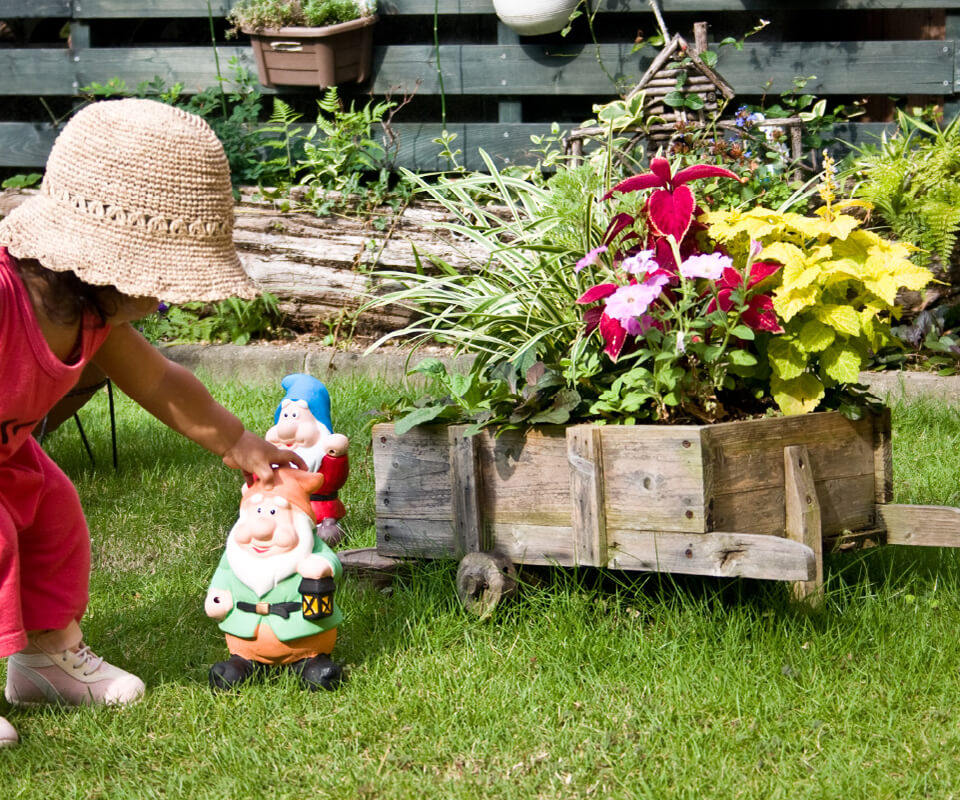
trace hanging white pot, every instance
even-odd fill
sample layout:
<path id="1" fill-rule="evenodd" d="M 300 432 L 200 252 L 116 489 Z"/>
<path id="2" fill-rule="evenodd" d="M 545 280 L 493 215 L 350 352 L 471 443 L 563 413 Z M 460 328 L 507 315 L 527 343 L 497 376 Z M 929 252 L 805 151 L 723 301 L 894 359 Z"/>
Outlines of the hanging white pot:
<path id="1" fill-rule="evenodd" d="M 560 31 L 567 25 L 570 16 L 581 0 L 494 0 L 494 8 L 501 21 L 517 33 L 524 36 L 538 35 Z"/>

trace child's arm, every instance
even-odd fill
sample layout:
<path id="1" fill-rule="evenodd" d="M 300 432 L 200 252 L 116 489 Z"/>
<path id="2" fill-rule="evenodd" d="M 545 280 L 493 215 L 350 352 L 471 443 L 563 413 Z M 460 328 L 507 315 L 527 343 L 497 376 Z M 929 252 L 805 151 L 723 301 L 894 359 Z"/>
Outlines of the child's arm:
<path id="1" fill-rule="evenodd" d="M 170 427 L 210 451 L 220 456 L 227 465 L 261 477 L 267 487 L 272 486 L 272 467 L 293 463 L 302 469 L 307 469 L 302 459 L 290 450 L 277 448 L 245 429 L 241 421 L 213 399 L 205 387 L 190 371 L 166 358 L 126 322 L 113 328 L 93 360 L 121 390 L 146 410 Z"/>

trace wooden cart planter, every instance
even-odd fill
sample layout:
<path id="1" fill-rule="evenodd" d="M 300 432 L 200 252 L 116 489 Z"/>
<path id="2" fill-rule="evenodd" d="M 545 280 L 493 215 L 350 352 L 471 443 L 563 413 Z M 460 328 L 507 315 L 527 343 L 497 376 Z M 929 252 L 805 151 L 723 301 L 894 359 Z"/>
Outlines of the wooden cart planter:
<path id="1" fill-rule="evenodd" d="M 960 509 L 893 505 L 889 412 L 852 422 L 835 411 L 795 417 L 761 419 L 702 426 L 571 426 L 493 436 L 488 432 L 464 438 L 464 427 L 423 426 L 397 437 L 392 425 L 376 425 L 373 430 L 378 555 L 400 558 L 462 558 L 457 587 L 468 609 L 487 611 L 508 588 L 515 564 L 582 566 L 791 581 L 796 595 L 816 602 L 823 588 L 823 550 L 884 543 L 950 545 L 960 542 Z"/>

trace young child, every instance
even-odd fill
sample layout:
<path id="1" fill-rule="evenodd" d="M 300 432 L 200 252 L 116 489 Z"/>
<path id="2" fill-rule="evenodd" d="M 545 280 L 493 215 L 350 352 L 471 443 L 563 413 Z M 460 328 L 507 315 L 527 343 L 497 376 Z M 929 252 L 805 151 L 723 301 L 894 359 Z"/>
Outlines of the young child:
<path id="1" fill-rule="evenodd" d="M 275 466 L 307 467 L 292 451 L 277 448 L 245 429 L 241 421 L 217 403 L 192 373 L 168 360 L 129 324 L 156 309 L 159 302 L 214 301 L 230 296 L 249 298 L 257 294 L 241 267 L 232 242 L 233 204 L 228 165 L 221 144 L 207 124 L 197 116 L 152 100 L 129 99 L 99 102 L 82 109 L 64 128 L 51 151 L 40 191 L 0 222 L 0 518 L 0 657 L 8 656 L 5 695 L 10 703 L 130 703 L 145 691 L 141 679 L 98 658 L 83 641 L 79 623 L 87 605 L 90 558 L 89 534 L 74 486 L 31 437 L 32 430 L 75 382 L 88 362 L 98 365 L 119 388 L 164 423 L 220 457 L 229 466 L 260 477 L 266 486 L 273 486 Z M 18 741 L 13 725 L 0 716 L 0 746 Z"/>

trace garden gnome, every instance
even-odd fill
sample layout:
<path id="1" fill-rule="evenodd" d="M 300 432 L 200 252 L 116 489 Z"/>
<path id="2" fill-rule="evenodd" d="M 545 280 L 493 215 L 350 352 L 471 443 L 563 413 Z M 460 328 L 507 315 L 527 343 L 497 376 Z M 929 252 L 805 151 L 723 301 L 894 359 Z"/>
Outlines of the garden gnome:
<path id="1" fill-rule="evenodd" d="M 324 477 L 318 474 L 284 466 L 275 471 L 275 485 L 267 490 L 258 479 L 244 489 L 238 519 L 229 534 L 224 552 L 205 599 L 205 614 L 216 620 L 224 633 L 231 658 L 212 665 L 209 677 L 212 690 L 227 690 L 244 682 L 256 672 L 274 668 L 290 668 L 310 690 L 335 688 L 341 680 L 341 667 L 330 659 L 342 613 L 333 600 L 334 585 L 342 576 L 342 566 L 332 550 L 315 533 L 315 519 L 309 496 L 323 486 Z"/>
<path id="2" fill-rule="evenodd" d="M 345 508 L 337 493 L 346 481 L 349 470 L 347 436 L 332 433 L 330 396 L 324 384 L 310 375 L 295 373 L 285 376 L 281 383 L 286 392 L 275 412 L 274 425 L 264 434 L 267 441 L 279 447 L 291 449 L 303 458 L 309 469 L 324 475 L 323 492 L 312 495 L 311 500 L 318 523 L 318 534 L 330 547 L 335 547 L 343 536 L 337 521 L 345 515 Z"/>

